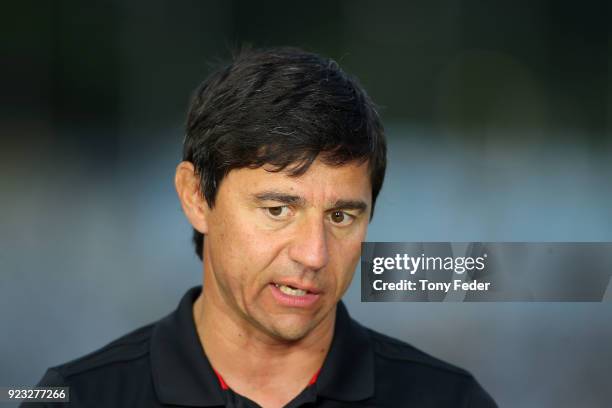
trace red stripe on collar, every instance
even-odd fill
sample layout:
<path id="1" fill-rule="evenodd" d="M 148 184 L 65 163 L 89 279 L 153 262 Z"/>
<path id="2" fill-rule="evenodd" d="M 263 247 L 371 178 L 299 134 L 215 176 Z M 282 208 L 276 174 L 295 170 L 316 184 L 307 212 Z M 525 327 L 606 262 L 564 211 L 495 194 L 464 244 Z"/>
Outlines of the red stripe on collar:
<path id="1" fill-rule="evenodd" d="M 229 388 L 227 384 L 225 382 L 221 375 L 213 368 L 213 370 L 215 373 L 220 383 L 222 389 L 224 390 L 228 390 Z"/>
<path id="2" fill-rule="evenodd" d="M 318 378 L 319 374 L 321 370 L 320 368 L 313 376 L 310 380 L 308 384 L 309 385 L 314 385 L 316 382 Z"/>
<path id="3" fill-rule="evenodd" d="M 220 385 L 223 390 L 228 390 L 229 388 L 227 384 L 221 375 L 213 368 L 213 370 L 217 377 L 219 381 Z M 313 376 L 310 380 L 308 384 L 309 386 L 315 384 L 321 370 L 320 368 Z"/>

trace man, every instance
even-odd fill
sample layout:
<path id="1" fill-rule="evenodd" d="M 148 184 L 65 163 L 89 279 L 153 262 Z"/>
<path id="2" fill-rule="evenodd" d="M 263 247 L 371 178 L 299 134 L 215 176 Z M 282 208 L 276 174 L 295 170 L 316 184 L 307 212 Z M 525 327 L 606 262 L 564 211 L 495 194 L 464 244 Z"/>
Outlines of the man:
<path id="1" fill-rule="evenodd" d="M 356 80 L 344 73 L 335 62 L 297 49 L 245 50 L 228 66 L 213 73 L 196 92 L 189 111 L 183 159 L 176 169 L 175 184 L 182 207 L 193 228 L 196 253 L 203 261 L 203 287 L 189 290 L 176 311 L 158 322 L 138 330 L 81 359 L 49 370 L 40 385 L 69 386 L 72 406 L 121 406 L 334 407 L 492 407 L 496 405 L 470 374 L 427 355 L 406 344 L 363 327 L 351 319 L 340 299 L 350 285 L 385 172 L 386 148 L 382 125 L 373 104 Z"/>

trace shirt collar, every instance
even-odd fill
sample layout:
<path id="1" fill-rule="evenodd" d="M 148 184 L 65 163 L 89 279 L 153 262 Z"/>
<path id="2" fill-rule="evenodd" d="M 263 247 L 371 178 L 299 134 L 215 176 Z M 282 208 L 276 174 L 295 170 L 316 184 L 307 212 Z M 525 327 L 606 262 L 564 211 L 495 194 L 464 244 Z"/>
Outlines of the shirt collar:
<path id="1" fill-rule="evenodd" d="M 154 386 L 160 402 L 167 404 L 190 406 L 224 406 L 224 396 L 216 376 L 203 350 L 196 329 L 192 309 L 193 304 L 201 292 L 201 287 L 194 287 L 187 292 L 180 301 L 178 309 L 157 323 L 154 328 L 151 341 L 151 364 Z"/>
<path id="2" fill-rule="evenodd" d="M 202 348 L 196 329 L 192 311 L 193 304 L 201 292 L 201 287 L 194 287 L 188 291 L 180 301 L 178 309 L 157 323 L 154 327 L 151 342 L 151 366 L 155 390 L 161 403 L 188 406 L 224 406 L 224 396 L 219 381 Z M 368 336 L 364 328 L 351 319 L 343 303 L 338 302 L 334 335 L 331 346 L 315 385 L 319 396 L 342 401 L 356 401 L 366 399 L 374 394 L 374 353 Z"/>
<path id="3" fill-rule="evenodd" d="M 357 401 L 369 398 L 374 395 L 374 354 L 369 335 L 364 328 L 350 317 L 343 302 L 338 302 L 334 335 L 331 346 L 317 380 L 316 386 L 318 395 L 339 401 Z"/>

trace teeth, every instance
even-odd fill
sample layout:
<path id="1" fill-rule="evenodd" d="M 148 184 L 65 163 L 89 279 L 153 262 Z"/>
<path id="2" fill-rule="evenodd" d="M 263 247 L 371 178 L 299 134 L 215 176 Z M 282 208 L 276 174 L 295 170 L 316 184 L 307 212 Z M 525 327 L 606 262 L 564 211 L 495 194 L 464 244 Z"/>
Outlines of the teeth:
<path id="1" fill-rule="evenodd" d="M 280 289 L 280 291 L 284 293 L 285 294 L 293 296 L 303 296 L 307 294 L 307 291 L 299 289 L 295 289 L 285 285 L 275 284 L 276 287 Z"/>

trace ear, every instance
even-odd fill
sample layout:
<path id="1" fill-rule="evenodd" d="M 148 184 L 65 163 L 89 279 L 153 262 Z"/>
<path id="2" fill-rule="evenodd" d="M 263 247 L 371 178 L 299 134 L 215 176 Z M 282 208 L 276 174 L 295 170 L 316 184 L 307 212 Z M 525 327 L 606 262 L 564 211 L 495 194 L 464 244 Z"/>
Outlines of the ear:
<path id="1" fill-rule="evenodd" d="M 208 217 L 210 209 L 201 191 L 200 184 L 200 178 L 196 173 L 193 164 L 187 161 L 183 161 L 177 165 L 175 176 L 175 187 L 184 212 L 188 220 L 195 229 L 203 234 L 207 234 L 208 230 Z"/>

